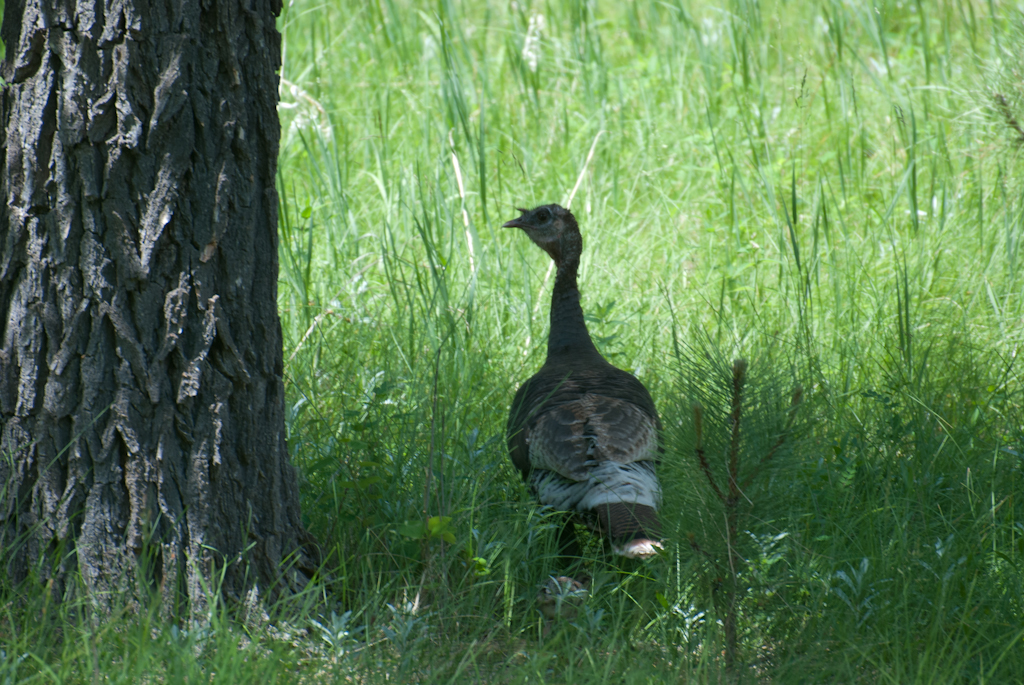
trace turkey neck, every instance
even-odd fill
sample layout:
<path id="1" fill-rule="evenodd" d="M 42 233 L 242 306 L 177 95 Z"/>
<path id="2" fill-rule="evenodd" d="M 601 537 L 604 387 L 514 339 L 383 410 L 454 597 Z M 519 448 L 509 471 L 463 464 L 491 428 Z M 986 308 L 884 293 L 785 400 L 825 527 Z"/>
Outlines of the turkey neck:
<path id="1" fill-rule="evenodd" d="M 584 320 L 577 280 L 577 274 L 582 248 L 582 240 L 578 233 L 569 237 L 562 259 L 557 261 L 557 270 L 550 311 L 550 327 L 547 356 L 549 360 L 562 357 L 573 359 L 592 357 L 603 359 L 593 343 Z"/>

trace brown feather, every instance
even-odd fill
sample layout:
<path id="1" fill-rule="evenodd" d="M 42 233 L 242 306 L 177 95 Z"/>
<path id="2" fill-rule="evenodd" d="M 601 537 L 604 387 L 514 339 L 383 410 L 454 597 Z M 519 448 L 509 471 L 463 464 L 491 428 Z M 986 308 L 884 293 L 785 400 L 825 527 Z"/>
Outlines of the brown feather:
<path id="1" fill-rule="evenodd" d="M 527 429 L 528 453 L 531 467 L 553 471 L 573 480 L 581 481 L 588 477 L 588 464 L 601 461 L 614 461 L 625 464 L 654 458 L 657 445 L 657 429 L 654 421 L 634 405 L 619 399 L 587 394 L 577 400 L 554 407 L 538 416 L 532 427 Z"/>
<path id="2" fill-rule="evenodd" d="M 654 540 L 660 540 L 662 534 L 660 521 L 656 511 L 651 507 L 639 504 L 619 503 L 613 503 L 599 506 L 593 510 L 596 520 L 596 528 L 614 542 L 626 542 L 631 540 L 644 538 Z"/>

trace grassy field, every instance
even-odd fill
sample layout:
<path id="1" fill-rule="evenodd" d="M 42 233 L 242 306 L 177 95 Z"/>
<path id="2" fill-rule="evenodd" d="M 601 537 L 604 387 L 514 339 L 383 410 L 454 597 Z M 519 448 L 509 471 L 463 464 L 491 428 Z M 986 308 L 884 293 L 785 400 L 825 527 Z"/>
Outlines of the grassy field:
<path id="1" fill-rule="evenodd" d="M 59 642 L 31 628 L 0 646 L 0 679 L 39 668 L 38 682 L 163 681 L 605 683 L 742 681 L 800 683 L 1010 683 L 1024 679 L 1024 519 L 1015 509 L 1024 485 L 1024 397 L 1017 351 L 1024 341 L 1024 6 L 992 0 L 675 0 L 507 2 L 296 1 L 285 7 L 282 105 L 280 306 L 284 328 L 290 450 L 301 473 L 306 524 L 329 554 L 326 580 L 297 607 L 269 607 L 272 618 L 238 623 L 215 610 L 206 624 L 183 630 L 127 618 Z M 593 594 L 574 621 L 558 621 L 547 634 L 534 602 L 538 586 L 555 571 L 551 514 L 535 506 L 507 460 L 502 432 L 513 391 L 544 361 L 551 282 L 549 260 L 518 231 L 499 228 L 519 207 L 570 202 L 586 241 L 579 281 L 590 330 L 603 354 L 648 384 L 666 424 L 667 453 L 661 467 L 669 542 L 661 559 L 613 564 L 590 539 Z M 736 460 L 744 493 L 736 507 L 725 507 L 696 458 L 699 441 L 716 484 L 725 489 L 732 442 L 733 359 L 747 360 Z M 727 622 L 736 627 L 735 669 L 726 673 Z"/>

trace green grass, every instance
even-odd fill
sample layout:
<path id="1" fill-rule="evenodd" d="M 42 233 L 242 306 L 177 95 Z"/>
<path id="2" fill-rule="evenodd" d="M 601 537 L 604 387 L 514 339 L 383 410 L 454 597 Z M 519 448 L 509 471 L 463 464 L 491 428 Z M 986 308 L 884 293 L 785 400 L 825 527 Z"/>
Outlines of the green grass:
<path id="1" fill-rule="evenodd" d="M 295 606 L 271 608 L 271 620 L 236 621 L 218 607 L 191 633 L 128 617 L 94 628 L 70 627 L 70 613 L 36 622 L 44 606 L 4 611 L 15 636 L 0 639 L 0 679 L 139 682 L 140 674 L 221 681 L 607 683 L 724 679 L 724 596 L 737 591 L 739 679 L 798 683 L 1007 683 L 1024 678 L 1024 519 L 1016 516 L 1024 433 L 1018 349 L 1024 341 L 1024 165 L 1013 121 L 1024 121 L 1022 17 L 1008 1 L 777 0 L 585 2 L 356 2 L 295 2 L 285 7 L 282 105 L 280 306 L 284 328 L 290 452 L 301 473 L 304 517 L 328 555 L 325 580 Z M 576 622 L 558 624 L 545 639 L 534 601 L 538 585 L 555 570 L 551 516 L 535 507 L 507 460 L 502 431 L 512 393 L 544 360 L 550 261 L 518 232 L 499 228 L 520 207 L 571 200 L 586 241 L 580 278 L 590 329 L 604 355 L 648 384 L 663 416 L 669 446 L 661 468 L 669 543 L 661 560 L 611 565 L 591 539 L 595 592 Z M 738 461 L 748 488 L 737 508 L 738 534 L 729 540 L 726 513 L 697 462 L 693 403 L 703 406 L 703 442 L 716 483 L 725 483 L 732 358 L 749 361 Z M 791 430 L 784 431 L 795 385 L 804 387 Z M 756 466 L 783 433 L 783 445 L 760 471 Z"/>

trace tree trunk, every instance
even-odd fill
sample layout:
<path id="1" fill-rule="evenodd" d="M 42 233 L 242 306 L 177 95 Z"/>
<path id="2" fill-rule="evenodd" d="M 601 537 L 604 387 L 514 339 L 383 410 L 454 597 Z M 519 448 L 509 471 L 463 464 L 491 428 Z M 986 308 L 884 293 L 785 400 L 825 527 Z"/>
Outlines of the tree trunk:
<path id="1" fill-rule="evenodd" d="M 90 598 L 102 607 L 141 599 L 156 588 L 169 607 L 185 595 L 194 611 L 205 604 L 203 584 L 224 572 L 224 593 L 239 597 L 256 581 L 262 592 L 302 583 L 309 540 L 301 525 L 296 477 L 287 457 L 283 420 L 282 335 L 276 306 L 278 277 L 276 167 L 280 133 L 276 107 L 281 38 L 274 24 L 280 1 L 7 0 L 3 22 L 2 169 L 0 223 L 0 548 L 9 579 L 50 581 L 62 597 L 72 591 L 79 571 Z M 283 579 L 279 568 L 287 560 L 297 561 Z"/>

